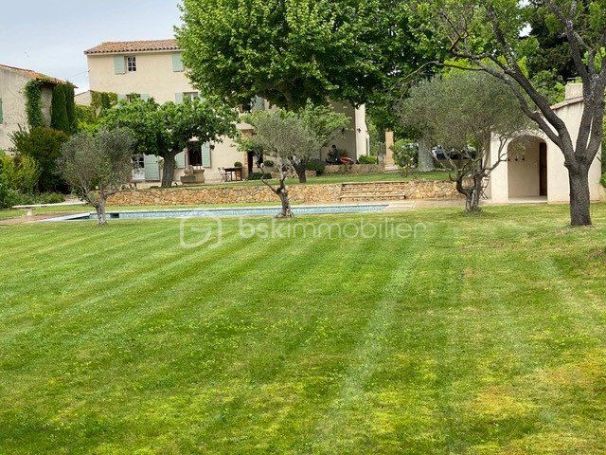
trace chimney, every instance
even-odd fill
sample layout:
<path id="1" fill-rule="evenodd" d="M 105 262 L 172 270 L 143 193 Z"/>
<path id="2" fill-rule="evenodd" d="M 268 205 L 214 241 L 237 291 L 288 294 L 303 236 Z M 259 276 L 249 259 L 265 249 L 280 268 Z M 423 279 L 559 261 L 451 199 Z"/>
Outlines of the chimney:
<path id="1" fill-rule="evenodd" d="M 565 99 L 568 100 L 576 98 L 583 97 L 583 84 L 579 82 L 570 82 L 566 84 L 565 89 Z"/>

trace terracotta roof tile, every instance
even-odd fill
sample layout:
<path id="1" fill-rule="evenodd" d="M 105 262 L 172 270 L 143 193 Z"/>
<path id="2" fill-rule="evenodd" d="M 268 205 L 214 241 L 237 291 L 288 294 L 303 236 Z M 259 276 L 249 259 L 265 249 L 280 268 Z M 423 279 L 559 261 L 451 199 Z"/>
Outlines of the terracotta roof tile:
<path id="1" fill-rule="evenodd" d="M 18 73 L 30 79 L 38 80 L 50 83 L 51 84 L 62 84 L 66 83 L 66 81 L 43 74 L 32 70 L 0 64 L 0 71 L 2 69 Z"/>
<path id="2" fill-rule="evenodd" d="M 180 48 L 176 39 L 169 39 L 167 40 L 133 41 L 121 42 L 105 42 L 84 52 L 87 55 L 121 53 L 141 52 L 162 51 L 173 51 L 181 49 Z"/>

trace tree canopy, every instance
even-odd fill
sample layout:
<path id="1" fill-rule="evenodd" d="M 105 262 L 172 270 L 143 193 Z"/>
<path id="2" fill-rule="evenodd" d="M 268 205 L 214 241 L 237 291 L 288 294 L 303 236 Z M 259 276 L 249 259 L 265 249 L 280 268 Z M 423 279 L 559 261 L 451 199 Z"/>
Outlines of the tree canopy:
<path id="1" fill-rule="evenodd" d="M 132 157 L 134 150 L 134 137 L 130 130 L 123 128 L 111 130 L 100 130 L 97 134 L 81 133 L 75 135 L 62 146 L 62 155 L 59 162 L 63 175 L 75 192 L 81 197 L 95 207 L 98 215 L 99 224 L 106 224 L 105 208 L 108 197 L 120 190 L 122 186 L 129 182 L 132 172 Z"/>
<path id="2" fill-rule="evenodd" d="M 127 127 L 134 132 L 137 143 L 137 149 L 142 153 L 164 157 L 164 170 L 162 186 L 172 186 L 175 163 L 175 156 L 186 148 L 188 143 L 194 138 L 202 143 L 218 140 L 222 136 L 234 136 L 235 130 L 236 112 L 224 104 L 212 99 L 197 99 L 178 104 L 171 102 L 161 105 L 151 99 L 146 101 L 140 100 L 124 101 L 108 111 L 102 120 L 102 125 L 109 128 Z"/>
<path id="3" fill-rule="evenodd" d="M 416 66 L 428 41 L 418 43 L 410 33 L 409 15 L 405 2 L 387 0 L 183 0 L 183 25 L 177 33 L 192 80 L 203 93 L 216 93 L 233 104 L 247 104 L 255 96 L 263 97 L 275 105 L 291 109 L 302 108 L 309 99 L 316 104 L 323 104 L 329 99 L 346 101 L 359 105 L 386 91 L 391 79 L 400 75 L 402 65 Z"/>
<path id="4" fill-rule="evenodd" d="M 403 125 L 414 128 L 421 132 L 420 138 L 433 147 L 439 146 L 445 155 L 442 163 L 455 174 L 454 179 L 460 192 L 467 197 L 467 211 L 477 211 L 482 187 L 483 181 L 505 157 L 503 153 L 506 142 L 518 132 L 527 129 L 531 126 L 531 122 L 523 113 L 519 104 L 502 81 L 487 74 L 479 72 L 450 71 L 446 74 L 421 83 L 411 89 L 410 97 L 402 103 L 399 111 Z M 493 134 L 499 138 L 500 150 L 493 150 L 495 156 L 490 156 L 490 142 Z"/>
<path id="5" fill-rule="evenodd" d="M 308 101 L 304 108 L 296 112 L 280 109 L 272 111 L 259 111 L 247 116 L 246 120 L 255 127 L 255 133 L 253 137 L 246 140 L 260 148 L 267 154 L 280 159 L 285 164 L 295 169 L 301 183 L 306 181 L 305 171 L 308 161 L 315 157 L 319 158 L 321 148 L 327 145 L 337 132 L 348 126 L 350 120 L 343 114 L 337 113 L 328 106 L 317 106 Z"/>

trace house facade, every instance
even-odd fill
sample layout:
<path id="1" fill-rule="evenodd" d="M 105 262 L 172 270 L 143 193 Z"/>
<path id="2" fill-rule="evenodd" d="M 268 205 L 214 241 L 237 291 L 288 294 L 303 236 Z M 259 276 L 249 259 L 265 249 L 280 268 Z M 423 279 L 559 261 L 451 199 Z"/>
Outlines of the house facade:
<path id="1" fill-rule="evenodd" d="M 564 156 L 560 149 L 541 130 L 521 132 L 507 142 L 504 149 L 504 161 L 491 173 L 488 191 L 492 202 L 504 203 L 521 199 L 544 200 L 548 202 L 568 202 L 570 191 L 568 171 L 564 164 Z M 579 129 L 584 108 L 582 90 L 582 84 L 567 84 L 565 100 L 552 107 L 558 116 L 565 121 L 575 143 Z M 590 169 L 589 176 L 591 200 L 605 199 L 604 190 L 600 183 L 601 175 L 601 153 L 598 154 Z M 491 159 L 494 164 L 498 160 L 499 139 L 494 136 L 491 146 Z"/>
<path id="2" fill-rule="evenodd" d="M 26 100 L 25 88 L 30 81 L 37 80 L 41 82 L 41 109 L 43 117 L 46 123 L 50 125 L 52 93 L 54 86 L 65 82 L 34 71 L 0 64 L 0 150 L 9 151 L 12 147 L 12 135 L 20 129 L 28 129 L 28 119 L 26 107 Z"/>
<path id="3" fill-rule="evenodd" d="M 84 52 L 88 61 L 90 87 L 91 91 L 116 93 L 119 99 L 126 99 L 131 96 L 136 95 L 144 99 L 152 98 L 159 103 L 172 102 L 182 102 L 187 99 L 197 98 L 199 94 L 187 76 L 181 57 L 182 53 L 175 39 L 167 40 L 120 42 L 106 42 Z M 184 174 L 186 169 L 191 167 L 204 169 L 204 177 L 207 182 L 220 181 L 224 179 L 225 169 L 234 167 L 235 162 L 239 162 L 245 164 L 245 171 L 253 169 L 253 157 L 239 151 L 234 141 L 227 136 L 214 143 L 191 148 L 178 155 L 175 179 L 177 182 Z M 338 136 L 334 142 L 337 147 L 348 152 L 352 158 L 368 154 L 368 134 L 364 107 L 358 108 L 337 105 L 337 109 L 347 114 L 351 120 L 351 127 Z M 158 160 L 155 156 L 145 156 L 140 158 L 141 169 L 138 178 L 148 181 L 158 181 L 161 175 Z M 76 97 L 76 102 L 82 104 L 90 104 L 90 94 L 84 93 Z M 237 128 L 241 131 L 251 130 L 250 125 L 239 124 Z M 260 109 L 268 108 L 268 104 L 260 99 Z"/>

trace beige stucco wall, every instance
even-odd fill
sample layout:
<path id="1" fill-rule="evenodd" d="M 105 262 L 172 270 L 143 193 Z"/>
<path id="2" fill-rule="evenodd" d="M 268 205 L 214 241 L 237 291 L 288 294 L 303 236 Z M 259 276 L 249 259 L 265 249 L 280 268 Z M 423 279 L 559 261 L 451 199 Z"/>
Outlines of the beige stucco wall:
<path id="1" fill-rule="evenodd" d="M 85 92 L 81 93 L 75 95 L 75 102 L 77 105 L 84 106 L 90 106 L 92 103 L 92 94 L 90 90 Z"/>
<path id="2" fill-rule="evenodd" d="M 369 137 L 368 128 L 366 122 L 366 110 L 365 105 L 357 108 L 346 103 L 332 102 L 331 104 L 335 111 L 346 115 L 350 120 L 345 132 L 337 132 L 335 136 L 330 142 L 329 146 L 324 148 L 321 152 L 320 159 L 327 160 L 332 144 L 336 145 L 338 149 L 346 151 L 349 157 L 355 160 L 363 155 L 368 155 L 369 151 L 367 146 Z"/>
<path id="3" fill-rule="evenodd" d="M 127 95 L 133 93 L 152 96 L 159 103 L 176 102 L 176 94 L 196 91 L 192 86 L 185 72 L 173 72 L 172 56 L 175 52 L 157 52 L 155 53 L 136 53 L 137 71 L 123 74 L 115 74 L 114 63 L 114 55 L 94 55 L 88 56 L 89 77 L 90 89 L 94 91 L 116 93 L 120 95 Z"/>
<path id="4" fill-rule="evenodd" d="M 531 132 L 520 132 L 520 136 L 533 136 L 547 143 L 547 189 L 549 202 L 568 202 L 570 191 L 568 171 L 564 165 L 564 156 L 560 149 L 541 132 L 535 131 Z M 513 183 L 512 188 L 521 183 L 519 175 L 509 173 L 509 168 L 507 161 L 498 166 L 490 176 L 490 189 L 491 197 L 494 202 L 508 202 L 510 198 L 518 197 L 515 192 L 509 195 L 510 186 L 509 179 L 517 179 L 517 183 Z M 566 122 L 574 143 L 577 139 L 583 108 L 583 103 L 571 103 L 557 108 L 557 114 Z M 589 174 L 590 190 L 592 200 L 601 200 L 604 196 L 600 183 L 601 175 L 601 164 L 599 158 L 602 152 L 599 152 L 590 169 Z M 496 150 L 498 150 L 498 139 L 494 136 L 491 145 L 491 162 L 496 162 Z M 531 176 L 530 170 L 526 178 Z M 537 172 L 536 176 L 537 182 L 539 177 Z"/>
<path id="5" fill-rule="evenodd" d="M 2 99 L 3 117 L 3 122 L 0 126 L 0 148 L 7 151 L 13 147 L 11 136 L 21 128 L 28 129 L 28 122 L 26 108 L 25 86 L 31 79 L 16 71 L 0 68 L 0 98 Z M 52 89 L 47 87 L 42 87 L 41 109 L 46 123 L 50 124 L 50 108 L 52 96 Z"/>

